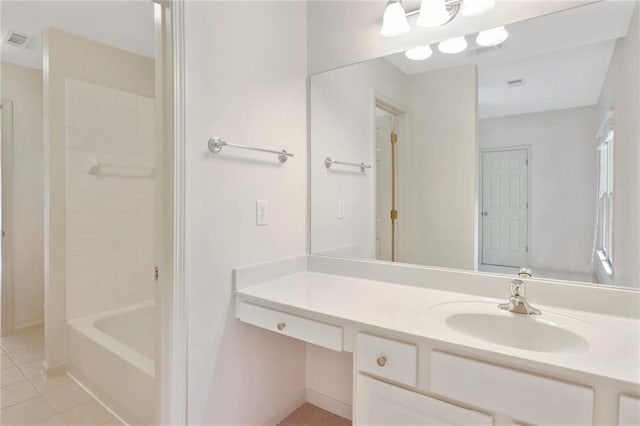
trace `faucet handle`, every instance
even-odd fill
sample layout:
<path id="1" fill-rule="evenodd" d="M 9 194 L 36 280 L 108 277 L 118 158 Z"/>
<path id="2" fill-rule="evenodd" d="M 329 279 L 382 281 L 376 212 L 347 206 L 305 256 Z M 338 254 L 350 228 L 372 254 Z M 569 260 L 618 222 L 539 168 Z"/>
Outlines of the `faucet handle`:
<path id="1" fill-rule="evenodd" d="M 519 269 L 518 276 L 518 277 L 531 278 L 532 276 L 532 269 L 528 267 L 522 267 Z"/>
<path id="2" fill-rule="evenodd" d="M 525 282 L 519 279 L 515 279 L 511 281 L 511 295 L 514 296 L 525 297 Z"/>

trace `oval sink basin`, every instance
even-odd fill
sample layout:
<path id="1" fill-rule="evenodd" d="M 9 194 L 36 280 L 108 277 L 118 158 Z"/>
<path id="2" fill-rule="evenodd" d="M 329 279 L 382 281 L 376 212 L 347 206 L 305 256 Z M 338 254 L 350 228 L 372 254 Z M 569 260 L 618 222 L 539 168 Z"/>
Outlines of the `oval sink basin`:
<path id="1" fill-rule="evenodd" d="M 505 316 L 496 314 L 476 313 L 462 313 L 452 315 L 446 318 L 445 322 L 451 328 L 466 335 L 492 343 L 531 351 L 550 352 L 581 352 L 589 349 L 589 343 L 581 336 L 537 317 L 514 314 L 510 316 Z"/>

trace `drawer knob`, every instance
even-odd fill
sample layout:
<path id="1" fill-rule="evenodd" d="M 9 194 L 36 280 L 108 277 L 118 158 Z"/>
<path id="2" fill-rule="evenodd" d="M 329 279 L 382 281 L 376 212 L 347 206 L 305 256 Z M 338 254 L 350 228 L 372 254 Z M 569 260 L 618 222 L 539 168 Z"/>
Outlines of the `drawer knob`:
<path id="1" fill-rule="evenodd" d="M 286 327 L 286 323 L 284 322 L 279 322 L 277 325 L 277 329 L 281 331 Z"/>
<path id="2" fill-rule="evenodd" d="M 384 367 L 386 365 L 387 359 L 385 356 L 381 356 L 377 358 L 377 365 L 380 367 Z"/>

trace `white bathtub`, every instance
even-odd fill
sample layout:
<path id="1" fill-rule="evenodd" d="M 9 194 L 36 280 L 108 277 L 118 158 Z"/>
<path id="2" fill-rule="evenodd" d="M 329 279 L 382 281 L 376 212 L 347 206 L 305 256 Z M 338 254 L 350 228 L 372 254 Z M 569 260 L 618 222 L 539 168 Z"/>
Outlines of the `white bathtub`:
<path id="1" fill-rule="evenodd" d="M 130 425 L 150 425 L 154 423 L 154 403 L 156 394 L 154 353 L 155 347 L 154 306 L 153 301 L 69 321 L 67 329 L 67 371 L 84 385 Z"/>

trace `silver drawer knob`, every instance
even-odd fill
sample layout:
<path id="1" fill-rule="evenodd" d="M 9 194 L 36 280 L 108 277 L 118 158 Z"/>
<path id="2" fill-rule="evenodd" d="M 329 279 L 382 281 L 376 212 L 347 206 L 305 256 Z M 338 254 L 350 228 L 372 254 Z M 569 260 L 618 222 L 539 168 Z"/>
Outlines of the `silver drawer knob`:
<path id="1" fill-rule="evenodd" d="M 386 365 L 387 359 L 385 356 L 381 356 L 377 358 L 377 365 L 380 367 L 384 367 Z"/>
<path id="2" fill-rule="evenodd" d="M 284 322 L 279 322 L 277 325 L 277 329 L 281 331 L 286 327 L 286 323 Z"/>

